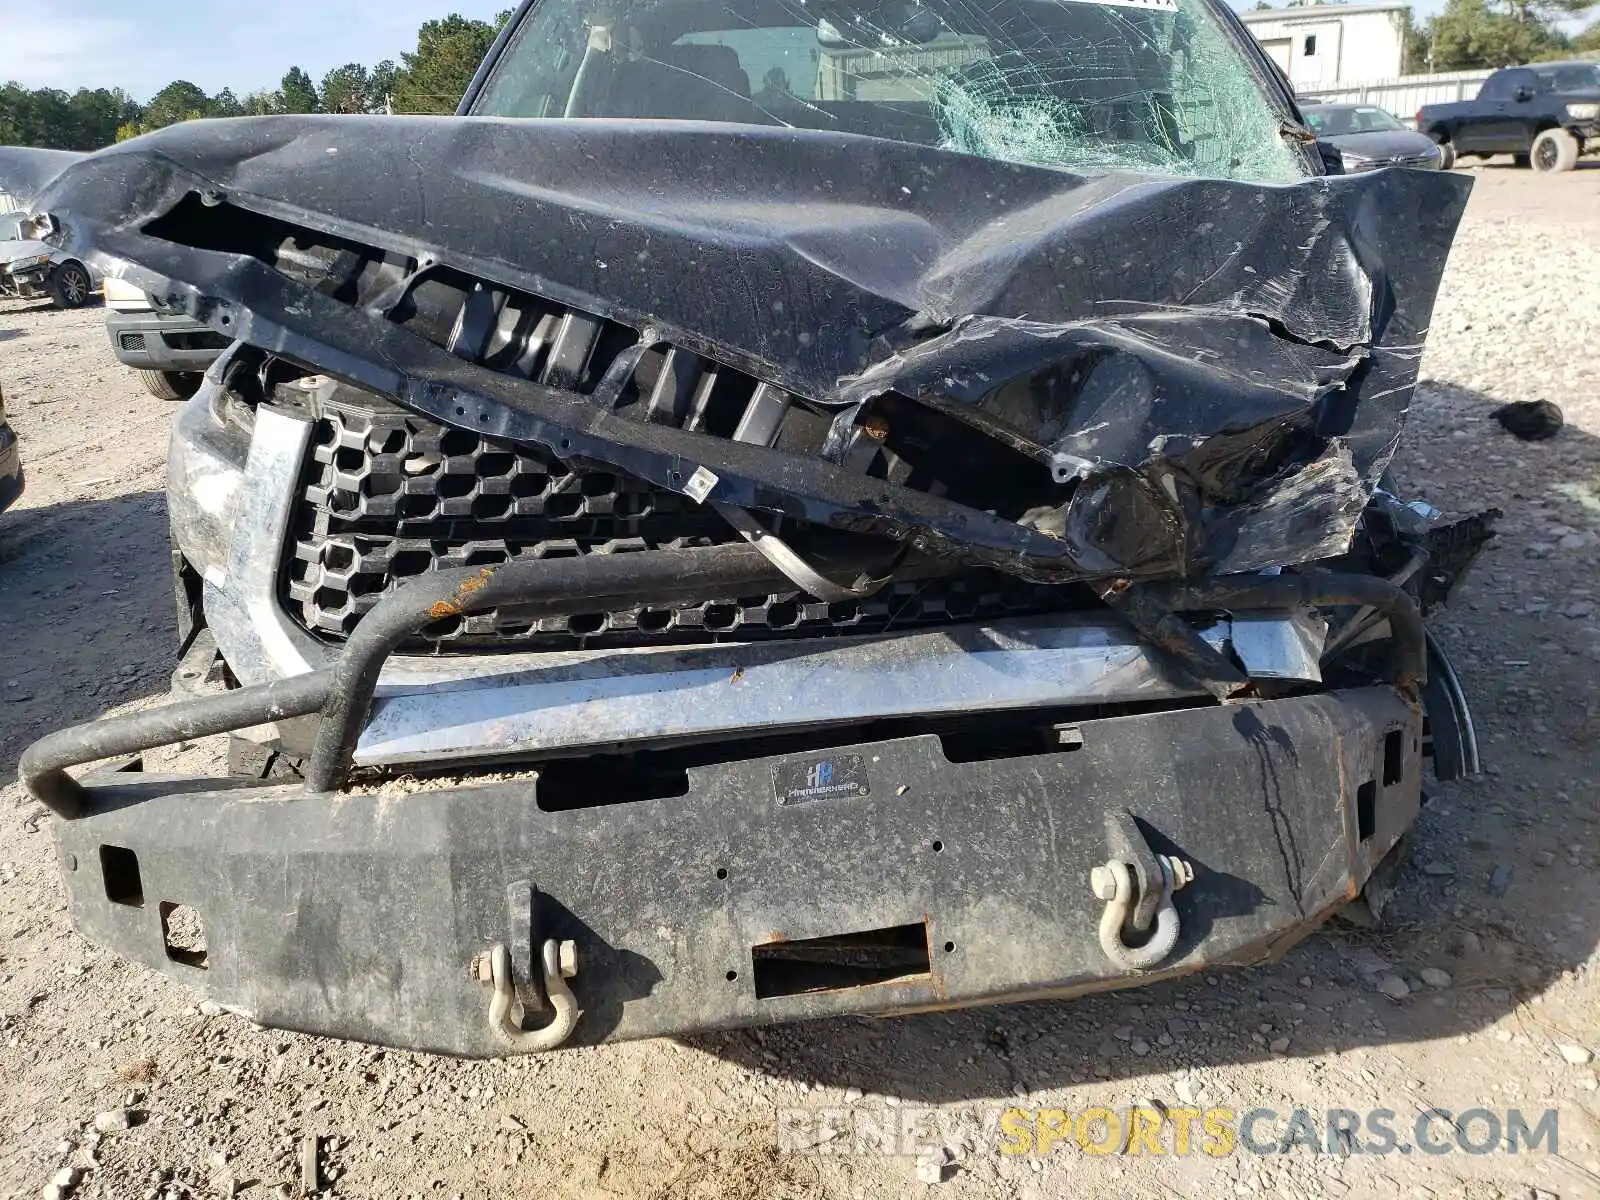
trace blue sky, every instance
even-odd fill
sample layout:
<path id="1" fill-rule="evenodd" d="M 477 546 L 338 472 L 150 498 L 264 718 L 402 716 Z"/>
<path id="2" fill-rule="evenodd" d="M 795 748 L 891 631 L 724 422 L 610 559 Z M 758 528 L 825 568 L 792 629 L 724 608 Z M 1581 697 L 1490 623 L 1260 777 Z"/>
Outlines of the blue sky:
<path id="1" fill-rule="evenodd" d="M 212 94 L 229 85 L 239 94 L 276 85 L 290 65 L 301 65 L 318 81 L 327 70 L 351 61 L 370 64 L 415 48 L 416 29 L 424 21 L 454 12 L 484 20 L 513 5 L 512 0 L 270 0 L 266 3 L 212 0 L 141 4 L 120 0 L 56 0 L 49 4 L 12 6 L 0 32 L 0 82 L 14 79 L 30 87 L 122 86 L 142 101 L 174 79 L 188 79 Z"/>
<path id="2" fill-rule="evenodd" d="M 42 6 L 14 6 L 0 34 L 0 81 L 15 79 L 30 87 L 123 86 L 142 101 L 174 79 L 187 79 L 212 93 L 229 86 L 238 94 L 275 86 L 289 66 L 302 65 L 318 82 L 328 69 L 353 61 L 370 64 L 414 48 L 416 28 L 424 21 L 454 11 L 483 20 L 512 5 L 514 0 L 271 0 L 267 3 L 209 0 L 139 5 L 123 0 L 59 0 Z M 1445 0 L 1414 0 L 1413 10 L 1419 21 L 1442 9 Z M 1232 0 L 1236 7 L 1249 7 L 1248 0 Z"/>

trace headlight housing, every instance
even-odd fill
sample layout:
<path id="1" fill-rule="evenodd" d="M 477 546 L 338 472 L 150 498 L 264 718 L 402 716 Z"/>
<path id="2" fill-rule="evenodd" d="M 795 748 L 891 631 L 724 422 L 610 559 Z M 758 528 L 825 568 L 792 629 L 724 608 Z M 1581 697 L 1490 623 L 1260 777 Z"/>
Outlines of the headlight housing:
<path id="1" fill-rule="evenodd" d="M 1340 149 L 1340 156 L 1343 163 L 1348 167 L 1358 167 L 1368 165 L 1372 160 L 1369 156 L 1346 150 Z"/>
<path id="2" fill-rule="evenodd" d="M 107 276 L 104 281 L 104 297 L 106 304 L 110 307 L 126 310 L 149 309 L 150 305 L 144 291 L 125 280 L 114 276 Z"/>
<path id="3" fill-rule="evenodd" d="M 42 254 L 17 260 L 8 265 L 6 269 L 13 274 L 18 274 L 49 264 L 49 254 Z"/>
<path id="4" fill-rule="evenodd" d="M 236 517 L 250 438 L 236 426 L 231 426 L 221 410 L 226 397 L 207 380 L 195 398 L 182 405 L 173 424 L 168 459 L 168 506 L 173 539 L 186 559 L 206 579 L 216 584 L 225 578 L 232 530 Z"/>
<path id="5" fill-rule="evenodd" d="M 1566 107 L 1569 117 L 1574 120 L 1588 121 L 1600 118 L 1600 103 L 1568 103 Z"/>

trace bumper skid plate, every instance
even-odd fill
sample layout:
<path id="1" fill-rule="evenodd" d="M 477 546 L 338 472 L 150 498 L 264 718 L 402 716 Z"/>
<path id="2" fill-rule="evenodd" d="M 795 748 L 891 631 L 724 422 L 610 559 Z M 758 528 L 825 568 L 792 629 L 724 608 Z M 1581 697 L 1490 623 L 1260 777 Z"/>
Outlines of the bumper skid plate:
<path id="1" fill-rule="evenodd" d="M 56 821 L 73 922 L 85 936 L 178 978 L 262 1025 L 477 1058 L 518 1052 L 520 1042 L 490 1021 L 491 995 L 475 965 L 507 946 L 529 1030 L 552 1024 L 537 955 L 553 942 L 561 955 L 579 1015 L 568 1045 L 848 1014 L 904 1012 L 1118 988 L 1215 964 L 1247 964 L 1277 954 L 1352 897 L 1415 817 L 1420 796 L 1421 711 L 1395 687 L 1371 688 L 1083 722 L 1055 753 L 973 762 L 951 762 L 937 737 L 923 736 L 689 769 L 681 796 L 545 811 L 535 777 L 368 795 L 119 774 L 94 777 L 78 819 Z M 1122 850 L 1107 831 L 1129 815 L 1152 854 L 1191 865 L 1193 881 L 1169 894 L 1181 931 L 1155 970 L 1136 972 L 1113 964 L 1098 935 L 1106 903 L 1090 889 L 1090 873 Z"/>

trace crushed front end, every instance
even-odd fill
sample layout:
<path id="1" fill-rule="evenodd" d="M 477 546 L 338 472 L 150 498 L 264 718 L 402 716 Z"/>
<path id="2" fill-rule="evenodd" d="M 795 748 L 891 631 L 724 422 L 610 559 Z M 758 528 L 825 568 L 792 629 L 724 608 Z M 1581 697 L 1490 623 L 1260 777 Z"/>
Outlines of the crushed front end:
<path id="1" fill-rule="evenodd" d="M 234 340 L 175 423 L 169 493 L 184 644 L 176 704 L 51 735 L 25 756 L 24 779 L 54 809 L 76 926 L 265 1024 L 468 1056 L 841 1014 L 899 1012 L 1113 988 L 1279 954 L 1393 866 L 1420 803 L 1425 763 L 1442 779 L 1477 769 L 1469 713 L 1426 622 L 1490 533 L 1485 517 L 1453 523 L 1385 487 L 1465 183 L 1453 176 L 1394 171 L 1324 179 L 1270 120 L 1252 181 L 1046 169 L 950 146 L 701 120 L 252 121 L 163 132 L 78 162 L 44 192 L 50 231 Z M 236 778 L 66 775 L 66 767 L 217 732 L 234 735 Z M 408 185 L 382 193 L 350 182 L 393 177 L 402 145 Z M 726 47 L 689 47 L 705 81 Z"/>
<path id="2" fill-rule="evenodd" d="M 51 268 L 49 256 L 41 253 L 19 258 L 0 267 L 0 296 L 21 299 L 40 299 L 50 296 L 48 284 Z"/>

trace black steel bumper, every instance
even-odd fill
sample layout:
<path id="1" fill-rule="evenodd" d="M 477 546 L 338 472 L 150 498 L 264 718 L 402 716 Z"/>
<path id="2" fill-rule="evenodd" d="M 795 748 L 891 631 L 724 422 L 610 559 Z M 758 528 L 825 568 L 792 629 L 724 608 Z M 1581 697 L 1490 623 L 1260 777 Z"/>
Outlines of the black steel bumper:
<path id="1" fill-rule="evenodd" d="M 490 1018 L 490 990 L 467 973 L 494 946 L 510 952 L 501 978 L 530 1010 L 546 998 L 539 950 L 571 941 L 577 959 L 575 1044 L 838 1014 L 895 1012 L 1129 986 L 1210 964 L 1255 962 L 1300 937 L 1355 894 L 1415 817 L 1420 791 L 1425 634 L 1414 604 L 1393 584 L 1358 576 L 1259 576 L 1146 589 L 1140 611 L 1168 641 L 1178 641 L 1179 612 L 1317 604 L 1375 606 L 1391 619 L 1393 685 L 1082 722 L 1050 753 L 954 762 L 934 735 L 746 758 L 732 742 L 724 759 L 686 770 L 679 794 L 625 803 L 605 794 L 552 804 L 535 778 L 353 796 L 341 790 L 384 657 L 427 620 L 512 603 L 534 617 L 647 593 L 661 601 L 772 585 L 774 569 L 753 546 L 534 561 L 432 575 L 389 596 L 363 620 L 333 669 L 68 729 L 32 745 L 21 760 L 24 782 L 54 810 L 74 923 L 88 937 L 181 978 L 263 1024 L 462 1055 L 508 1054 L 528 1047 Z M 77 784 L 63 768 L 193 737 L 318 712 L 322 721 L 305 788 L 111 774 Z M 1161 898 L 1162 854 L 1192 866 L 1194 877 L 1155 924 L 1177 917 L 1176 941 L 1138 972 L 1110 958 L 1089 872 L 1105 863 L 1129 863 L 1140 884 L 1131 924 L 1143 930 Z M 195 913 L 204 929 L 204 951 L 174 931 Z"/>
<path id="2" fill-rule="evenodd" d="M 153 312 L 113 312 L 107 316 L 107 330 L 115 356 L 125 365 L 135 369 L 169 372 L 204 372 L 226 347 L 227 341 L 207 326 L 185 315 Z"/>
<path id="3" fill-rule="evenodd" d="M 897 1012 L 1129 986 L 1211 965 L 1257 962 L 1297 939 L 1351 897 L 1414 818 L 1419 800 L 1421 715 L 1393 689 L 1377 689 L 1084 723 L 1080 749 L 1045 756 L 970 763 L 947 762 L 937 738 L 921 737 L 693 769 L 687 796 L 556 812 L 542 810 L 536 781 L 499 783 L 390 797 L 309 794 L 297 789 L 123 776 L 93 786 L 84 816 L 57 824 L 74 925 L 88 938 L 165 972 L 264 1025 L 471 1057 L 511 1053 L 487 1020 L 489 992 L 467 974 L 473 958 L 495 944 L 529 945 L 527 922 L 507 888 L 525 881 L 533 888 L 532 937 L 575 941 L 580 1017 L 571 1044 L 847 1014 Z M 1174 898 L 1181 930 L 1175 951 L 1151 973 L 1125 972 L 1104 955 L 1095 935 L 1104 905 L 1090 892 L 1090 870 L 1120 853 L 1113 825 L 1126 810 L 1152 849 L 1193 863 L 1195 879 Z M 806 803 L 784 803 L 787 781 L 853 758 L 860 761 L 859 789 Z M 207 941 L 204 967 L 165 936 L 174 904 L 197 912 Z M 847 935 L 896 943 L 900 958 L 884 972 L 852 962 Z"/>

